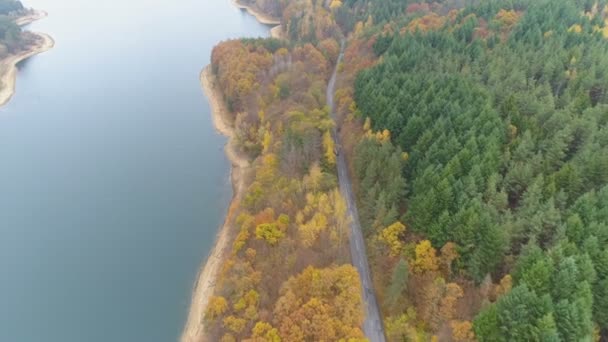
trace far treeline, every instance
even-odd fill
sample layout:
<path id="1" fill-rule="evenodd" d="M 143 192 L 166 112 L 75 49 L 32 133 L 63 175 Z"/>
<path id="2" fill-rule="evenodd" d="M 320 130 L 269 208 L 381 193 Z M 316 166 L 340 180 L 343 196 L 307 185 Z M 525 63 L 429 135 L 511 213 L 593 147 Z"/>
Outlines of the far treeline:
<path id="1" fill-rule="evenodd" d="M 352 288 L 349 316 L 333 311 L 333 298 L 313 279 L 332 278 L 321 274 L 348 268 L 347 219 L 336 215 L 341 200 L 337 191 L 331 140 L 325 138 L 333 124 L 339 127 L 342 151 L 349 161 L 375 285 L 388 341 L 608 341 L 608 3 L 604 0 L 448 0 L 426 1 L 382 0 L 309 1 L 257 0 L 246 3 L 281 19 L 288 41 L 265 40 L 225 42 L 216 49 L 213 65 L 230 108 L 235 114 L 241 144 L 257 165 L 276 165 L 270 184 L 253 179 L 244 203 L 254 223 L 242 225 L 243 257 L 255 256 L 245 269 L 229 259 L 226 273 L 262 279 L 249 285 L 263 300 L 250 301 L 256 314 L 243 318 L 235 279 L 224 278 L 219 311 L 209 311 L 214 333 L 229 340 L 255 337 L 257 341 L 304 341 L 362 337 L 360 333 L 344 333 L 345 326 L 354 329 L 362 318 L 359 284 Z M 336 93 L 337 121 L 329 119 L 323 94 L 343 36 L 347 41 Z M 326 194 L 333 209 L 324 211 L 316 202 L 320 192 Z M 274 243 L 254 242 L 259 227 L 261 236 L 279 236 Z M 240 48 L 240 53 L 217 54 L 231 46 Z M 350 272 L 339 279 L 359 282 Z M 243 319 L 235 332 L 232 316 Z M 280 311 L 289 295 L 290 311 Z M 324 232 L 334 232 L 335 239 L 323 238 Z M 266 219 L 254 219 L 267 209 Z M 284 318 L 296 310 L 302 316 Z M 267 288 L 271 278 L 278 288 Z M 263 204 L 251 206 L 260 197 Z M 309 181 L 319 179 L 314 188 Z M 343 284 L 335 291 L 346 291 Z"/>
<path id="2" fill-rule="evenodd" d="M 20 1 L 12 0 L 0 0 L 0 58 L 6 57 L 9 54 L 14 53 L 31 43 L 31 37 L 23 36 L 21 28 L 13 22 L 17 16 L 25 11 L 24 7 Z"/>

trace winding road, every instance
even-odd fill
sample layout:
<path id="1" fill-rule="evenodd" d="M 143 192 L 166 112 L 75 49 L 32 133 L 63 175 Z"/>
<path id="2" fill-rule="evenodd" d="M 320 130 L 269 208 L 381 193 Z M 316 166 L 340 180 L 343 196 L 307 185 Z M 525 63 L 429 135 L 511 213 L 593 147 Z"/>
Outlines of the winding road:
<path id="1" fill-rule="evenodd" d="M 340 143 L 336 128 L 333 128 L 332 135 L 338 150 L 337 161 L 338 177 L 340 192 L 346 201 L 348 210 L 351 220 L 351 230 L 349 237 L 352 263 L 358 271 L 362 287 L 362 292 L 365 308 L 365 318 L 363 328 L 366 337 L 372 342 L 385 342 L 384 330 L 380 313 L 371 278 L 364 240 L 352 188 L 346 161 L 344 155 L 339 149 Z M 328 106 L 329 106 L 332 118 L 335 118 L 334 96 L 337 71 L 339 65 L 343 57 L 344 45 L 343 41 L 340 54 L 331 78 L 328 84 L 326 96 Z"/>

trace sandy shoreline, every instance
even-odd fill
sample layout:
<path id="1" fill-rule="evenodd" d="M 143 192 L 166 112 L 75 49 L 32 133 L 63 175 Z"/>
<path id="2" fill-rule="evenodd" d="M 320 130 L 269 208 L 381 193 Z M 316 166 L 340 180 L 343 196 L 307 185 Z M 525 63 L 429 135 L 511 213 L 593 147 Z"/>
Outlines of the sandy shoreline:
<path id="1" fill-rule="evenodd" d="M 280 39 L 284 39 L 282 27 L 281 25 L 277 25 L 270 30 L 270 36 L 273 38 Z"/>
<path id="2" fill-rule="evenodd" d="M 193 291 L 192 300 L 187 322 L 181 337 L 181 342 L 196 342 L 205 341 L 204 316 L 208 301 L 214 292 L 216 279 L 224 257 L 231 247 L 232 236 L 230 226 L 245 190 L 244 174 L 249 170 L 249 162 L 245 156 L 239 154 L 228 110 L 225 105 L 221 91 L 215 82 L 215 77 L 211 70 L 211 66 L 206 66 L 200 74 L 201 85 L 209 100 L 214 125 L 217 131 L 229 138 L 224 151 L 232 165 L 231 176 L 233 191 L 233 197 L 223 225 L 217 234 L 214 246 L 199 272 Z"/>
<path id="3" fill-rule="evenodd" d="M 15 92 L 15 87 L 18 69 L 17 68 L 18 63 L 37 54 L 50 50 L 54 45 L 54 40 L 49 35 L 42 33 L 33 33 L 39 38 L 37 43 L 25 51 L 23 51 L 16 55 L 12 55 L 5 58 L 0 61 L 0 106 L 1 106 L 7 103 Z"/>
<path id="4" fill-rule="evenodd" d="M 39 20 L 48 16 L 48 13 L 44 11 L 38 10 L 33 10 L 32 12 L 26 15 L 16 18 L 14 22 L 19 26 L 24 26 L 29 24 L 35 21 Z"/>
<path id="5" fill-rule="evenodd" d="M 237 8 L 246 10 L 249 14 L 255 17 L 258 22 L 265 25 L 275 25 L 270 31 L 270 37 L 279 39 L 283 38 L 281 23 L 281 19 L 274 17 L 268 15 L 250 6 L 240 3 L 239 0 L 232 0 L 232 2 Z"/>

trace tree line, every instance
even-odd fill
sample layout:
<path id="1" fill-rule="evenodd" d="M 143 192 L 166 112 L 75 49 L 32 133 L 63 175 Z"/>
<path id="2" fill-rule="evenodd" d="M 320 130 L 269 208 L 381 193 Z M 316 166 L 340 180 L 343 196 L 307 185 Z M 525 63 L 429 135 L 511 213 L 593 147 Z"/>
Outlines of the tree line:
<path id="1" fill-rule="evenodd" d="M 371 242 L 394 222 L 403 222 L 412 233 L 398 235 L 403 244 L 427 237 L 434 247 L 454 243 L 458 256 L 447 279 L 472 279 L 479 295 L 490 280 L 512 279 L 512 290 L 485 296 L 478 315 L 470 315 L 476 337 L 479 341 L 588 340 L 608 335 L 606 278 L 607 255 L 601 246 L 608 246 L 608 170 L 608 51 L 607 6 L 603 1 L 520 1 L 475 1 L 456 11 L 449 2 L 409 4 L 399 19 L 361 31 L 358 39 L 371 42 L 374 54 L 382 60 L 360 71 L 353 82 L 354 106 L 349 114 L 362 119 L 368 118 L 372 136 L 357 144 L 353 152 L 353 166 L 359 181 L 359 205 Z M 405 247 L 401 254 L 412 268 L 412 248 Z M 389 139 L 379 142 L 372 132 L 384 133 Z M 393 260 L 395 276 L 402 273 Z M 430 331 L 441 334 L 440 325 Z"/>

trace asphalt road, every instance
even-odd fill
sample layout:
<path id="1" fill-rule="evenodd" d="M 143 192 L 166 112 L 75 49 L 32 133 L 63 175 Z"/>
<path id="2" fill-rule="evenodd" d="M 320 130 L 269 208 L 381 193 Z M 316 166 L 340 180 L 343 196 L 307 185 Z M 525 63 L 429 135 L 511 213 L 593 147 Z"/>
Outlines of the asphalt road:
<path id="1" fill-rule="evenodd" d="M 338 150 L 337 160 L 338 178 L 340 191 L 346 202 L 351 221 L 349 238 L 352 263 L 358 271 L 363 291 L 362 295 L 365 308 L 365 318 L 363 328 L 366 337 L 372 342 L 385 342 L 384 329 L 378 305 L 371 278 L 364 240 L 352 188 L 346 161 L 343 154 L 340 150 L 340 145 L 339 136 L 334 128 L 332 134 Z M 344 47 L 343 45 L 334 71 L 327 88 L 327 104 L 330 109 L 332 117 L 335 117 L 334 108 L 334 95 L 337 69 L 343 57 L 343 51 Z"/>

